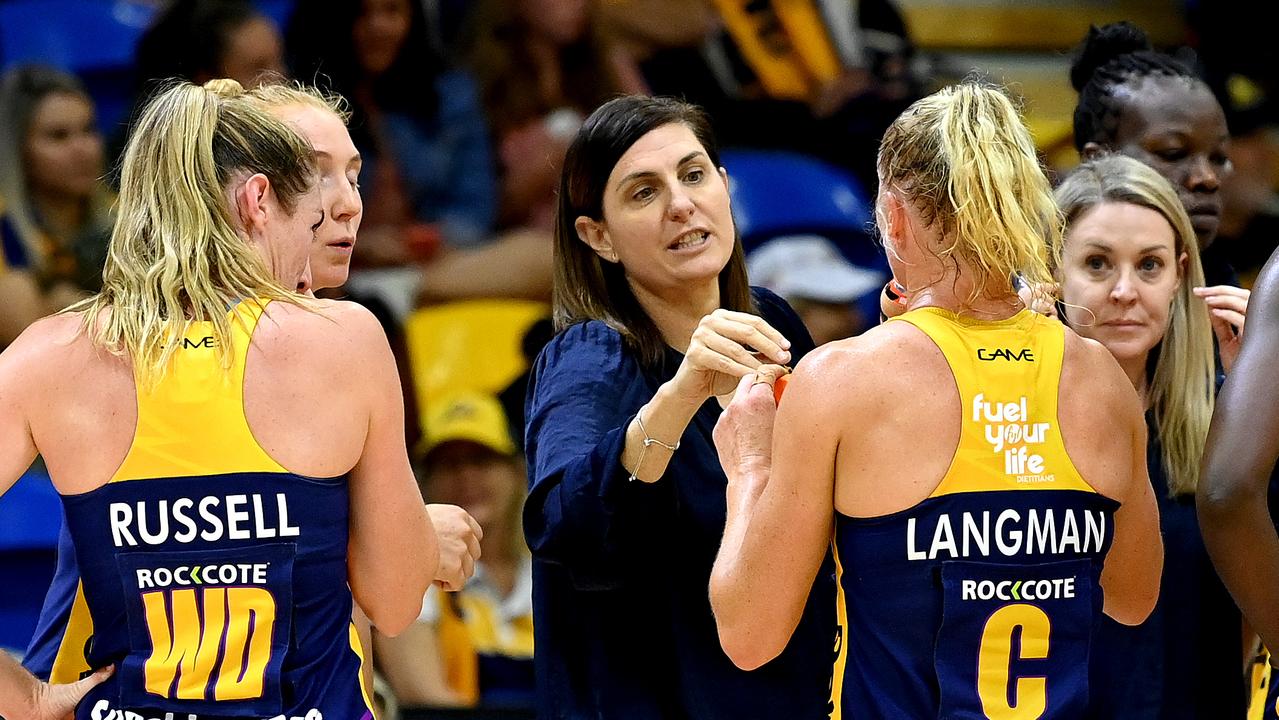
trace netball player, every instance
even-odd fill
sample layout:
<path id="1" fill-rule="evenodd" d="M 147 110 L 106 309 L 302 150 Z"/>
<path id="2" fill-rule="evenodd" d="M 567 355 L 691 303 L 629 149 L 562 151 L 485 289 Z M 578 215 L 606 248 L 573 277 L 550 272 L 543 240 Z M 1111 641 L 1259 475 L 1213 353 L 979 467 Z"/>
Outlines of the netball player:
<path id="1" fill-rule="evenodd" d="M 1260 272 L 1249 303 L 1248 322 L 1239 356 L 1220 390 L 1209 433 L 1201 472 L 1200 489 L 1196 496 L 1199 521 L 1206 546 L 1221 577 L 1247 619 L 1271 653 L 1271 680 L 1262 718 L 1279 718 L 1279 683 L 1274 682 L 1276 659 L 1272 649 L 1279 647 L 1279 543 L 1273 512 L 1272 474 L 1279 456 L 1279 404 L 1276 400 L 1274 366 L 1279 340 L 1279 255 L 1273 255 Z"/>
<path id="2" fill-rule="evenodd" d="M 478 529 L 459 511 L 436 531 L 417 497 L 403 444 L 403 417 L 393 360 L 374 318 L 354 305 L 306 300 L 291 291 L 306 268 L 312 237 L 324 220 L 312 151 L 291 129 L 247 99 L 233 82 L 201 88 L 182 84 L 162 93 L 142 116 L 124 159 L 119 220 L 112 242 L 105 289 L 77 312 L 36 323 L 0 360 L 0 482 L 10 483 L 39 451 L 64 502 L 88 612 L 97 631 L 87 657 L 92 668 L 115 667 L 115 675 L 97 674 L 79 686 L 43 686 L 8 663 L 0 671 L 0 712 L 10 717 L 65 714 L 77 693 L 89 690 L 77 716 L 106 718 L 112 711 L 232 717 L 323 714 L 358 717 L 370 711 L 358 680 L 359 658 L 350 628 L 351 592 L 379 627 L 392 634 L 412 621 L 430 580 L 460 586 L 473 564 Z"/>
<path id="3" fill-rule="evenodd" d="M 998 90 L 966 82 L 918 101 L 893 123 L 880 146 L 877 219 L 895 276 L 905 287 L 909 311 L 859 337 L 826 345 L 799 363 L 779 406 L 774 404 L 770 371 L 744 380 L 716 430 L 716 444 L 729 479 L 727 527 L 709 587 L 722 646 L 741 667 L 759 666 L 780 651 L 792 631 L 824 554 L 834 538 L 842 635 L 832 681 L 832 717 L 1080 717 L 1087 699 L 1089 636 L 1101 612 L 1129 625 L 1145 619 L 1157 596 L 1162 554 L 1155 507 L 1145 468 L 1145 424 L 1131 384 L 1106 349 L 1023 307 L 1010 278 L 1019 270 L 1032 283 L 1048 283 L 1044 238 L 1061 245 L 1059 216 L 1029 135 L 1009 100 Z"/>
<path id="4" fill-rule="evenodd" d="M 358 182 L 361 160 L 345 128 L 346 113 L 341 99 L 301 85 L 279 83 L 262 85 L 246 93 L 244 97 L 288 123 L 315 149 L 322 206 L 325 211 L 325 221 L 315 233 L 305 290 L 317 290 L 344 285 L 362 213 Z M 37 627 L 22 663 L 37 677 L 56 683 L 70 683 L 89 673 L 86 652 L 93 633 L 79 583 L 74 551 L 64 524 L 59 540 L 58 566 Z M 367 671 L 371 670 L 368 622 L 357 610 L 356 618 Z M 439 510 L 428 505 L 428 511 Z"/>

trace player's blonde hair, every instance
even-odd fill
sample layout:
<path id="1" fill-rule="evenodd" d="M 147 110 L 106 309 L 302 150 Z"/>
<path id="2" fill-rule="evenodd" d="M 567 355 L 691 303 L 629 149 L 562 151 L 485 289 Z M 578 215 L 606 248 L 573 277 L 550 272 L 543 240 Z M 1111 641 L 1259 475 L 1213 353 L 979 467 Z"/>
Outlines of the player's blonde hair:
<path id="1" fill-rule="evenodd" d="M 1186 270 L 1171 304 L 1168 327 L 1160 343 L 1152 352 L 1155 357 L 1154 371 L 1149 381 L 1149 394 L 1171 495 L 1192 494 L 1197 490 L 1200 466 L 1214 404 L 1215 366 L 1210 318 L 1205 304 L 1193 295 L 1193 288 L 1205 284 L 1197 239 L 1189 218 L 1172 185 L 1156 171 L 1135 159 L 1111 154 L 1081 164 L 1058 187 L 1055 195 L 1069 227 L 1088 211 L 1105 202 L 1127 203 L 1151 209 L 1160 214 L 1173 229 L 1175 256 L 1186 255 Z"/>
<path id="2" fill-rule="evenodd" d="M 314 86 L 295 81 L 281 80 L 260 85 L 245 93 L 245 97 L 252 102 L 257 102 L 262 109 L 273 110 L 293 106 L 309 107 L 333 113 L 345 124 L 349 123 L 351 113 L 348 102 L 340 95 L 324 91 Z"/>
<path id="3" fill-rule="evenodd" d="M 1060 253 L 1062 221 L 1031 137 L 1015 106 L 1000 89 L 968 80 L 918 100 L 893 122 L 884 135 L 877 162 L 881 185 L 898 189 L 931 227 L 936 227 L 947 244 L 938 254 L 942 259 L 954 257 L 976 272 L 970 303 L 989 293 L 1012 293 L 1014 275 L 1020 275 L 1034 287 L 1047 287 L 1051 281 L 1048 256 Z"/>
<path id="4" fill-rule="evenodd" d="M 292 213 L 300 196 L 315 188 L 316 172 L 313 150 L 299 135 L 245 96 L 243 88 L 233 80 L 213 80 L 201 86 L 178 82 L 157 94 L 142 112 L 125 149 L 115 224 L 104 269 L 102 292 L 70 309 L 83 311 L 84 329 L 96 345 L 131 359 L 138 380 L 147 384 L 161 375 L 190 324 L 208 321 L 224 364 L 229 364 L 230 307 L 240 300 L 259 299 L 300 304 L 301 296 L 282 286 L 235 226 L 225 190 L 241 172 L 260 173 L 266 177 L 283 210 Z"/>

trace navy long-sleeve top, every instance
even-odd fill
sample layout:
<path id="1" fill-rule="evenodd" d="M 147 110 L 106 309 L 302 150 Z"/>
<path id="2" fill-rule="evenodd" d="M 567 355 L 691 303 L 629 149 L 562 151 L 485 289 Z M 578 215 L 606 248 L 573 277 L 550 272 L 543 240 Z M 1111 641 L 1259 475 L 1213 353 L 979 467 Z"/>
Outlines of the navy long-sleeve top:
<path id="1" fill-rule="evenodd" d="M 708 597 L 709 577 L 726 522 L 726 482 L 711 436 L 721 410 L 713 398 L 705 402 L 687 427 L 662 479 L 650 484 L 631 480 L 620 462 L 627 428 L 635 414 L 676 371 L 683 356 L 670 348 L 658 369 L 644 369 L 616 332 L 597 320 L 568 327 L 548 344 L 534 364 L 526 410 L 526 442 L 530 487 L 524 514 L 525 534 L 534 558 L 534 614 L 538 705 L 540 718 L 714 719 L 826 718 L 836 641 L 834 577 L 829 559 L 819 572 L 801 620 L 786 650 L 776 659 L 751 673 L 737 669 L 721 649 Z M 810 336 L 792 309 L 772 292 L 754 290 L 761 316 L 791 342 L 794 361 L 814 347 Z"/>
<path id="2" fill-rule="evenodd" d="M 1211 563 L 1198 525 L 1194 495 L 1170 497 L 1160 438 L 1152 412 L 1148 412 L 1147 467 L 1158 505 L 1165 554 L 1159 599 L 1147 621 L 1131 628 L 1104 617 L 1091 649 L 1090 717 L 1141 720 L 1241 720 L 1245 715 L 1247 701 L 1242 671 L 1243 651 L 1241 614 Z"/>

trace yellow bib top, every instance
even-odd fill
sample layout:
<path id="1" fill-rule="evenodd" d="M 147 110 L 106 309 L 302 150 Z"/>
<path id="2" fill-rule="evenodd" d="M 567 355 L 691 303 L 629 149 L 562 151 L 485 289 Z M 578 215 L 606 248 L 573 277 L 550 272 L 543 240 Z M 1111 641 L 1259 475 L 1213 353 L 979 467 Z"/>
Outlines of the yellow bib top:
<path id="1" fill-rule="evenodd" d="M 318 713 L 328 717 L 369 718 L 372 706 L 360 681 L 361 651 L 351 622 L 352 602 L 346 571 L 349 503 L 346 478 L 311 478 L 291 473 L 274 461 L 255 439 L 244 413 L 244 372 L 252 336 L 267 303 L 245 300 L 230 310 L 230 369 L 224 367 L 209 325 L 191 325 L 165 374 L 151 388 L 138 387 L 136 433 L 124 461 L 108 483 L 87 493 L 63 496 L 66 525 L 56 574 L 28 660 L 29 668 L 58 682 L 70 682 L 91 669 L 114 664 L 117 672 L 79 704 L 78 719 L 138 713 L 141 717 L 305 717 Z"/>
<path id="2" fill-rule="evenodd" d="M 913 324 L 935 343 L 950 365 L 961 404 L 961 435 L 951 464 L 932 495 L 912 508 L 871 519 L 837 515 L 834 542 L 838 580 L 841 635 L 833 680 L 832 717 L 841 717 L 844 706 L 857 718 L 964 717 L 1001 719 L 1081 717 L 1088 698 L 1088 655 L 1092 627 L 1102 611 L 1100 572 L 1113 538 L 1114 501 L 1097 494 L 1078 472 L 1064 448 L 1057 411 L 1065 329 L 1060 323 L 1025 310 L 1002 322 L 977 321 L 932 307 L 909 312 L 893 320 Z"/>

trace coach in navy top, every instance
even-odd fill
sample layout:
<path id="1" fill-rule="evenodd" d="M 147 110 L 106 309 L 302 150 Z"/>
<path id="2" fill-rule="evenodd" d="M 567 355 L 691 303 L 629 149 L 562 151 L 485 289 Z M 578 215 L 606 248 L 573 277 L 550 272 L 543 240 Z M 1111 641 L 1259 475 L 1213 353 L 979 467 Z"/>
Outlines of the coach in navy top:
<path id="1" fill-rule="evenodd" d="M 626 96 L 603 105 L 587 120 L 567 153 L 560 187 L 556 237 L 555 320 L 560 333 L 544 350 L 533 368 L 526 411 L 530 491 L 524 514 L 526 536 L 534 558 L 534 616 L 539 715 L 544 718 L 723 719 L 825 717 L 836 642 L 834 581 L 829 566 L 820 573 L 791 644 L 777 659 L 750 673 L 736 669 L 720 647 L 708 598 L 709 575 L 725 524 L 725 479 L 711 438 L 715 421 L 740 379 L 765 363 L 794 364 L 813 344 L 795 313 L 777 296 L 748 286 L 741 246 L 732 223 L 725 175 L 704 113 L 693 106 L 667 99 Z"/>

